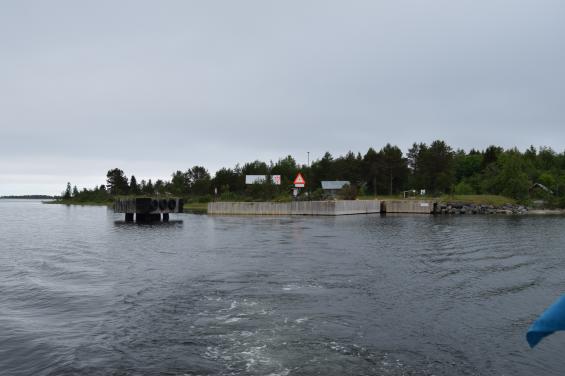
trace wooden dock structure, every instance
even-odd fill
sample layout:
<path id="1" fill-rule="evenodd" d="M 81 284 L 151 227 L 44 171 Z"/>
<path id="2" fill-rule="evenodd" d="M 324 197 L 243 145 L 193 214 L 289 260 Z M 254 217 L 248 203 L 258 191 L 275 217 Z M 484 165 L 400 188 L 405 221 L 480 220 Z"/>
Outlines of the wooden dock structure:
<path id="1" fill-rule="evenodd" d="M 115 198 L 113 207 L 115 213 L 125 213 L 125 222 L 133 222 L 135 217 L 135 221 L 140 223 L 161 221 L 168 222 L 170 213 L 183 213 L 183 199 L 171 197 L 167 198 L 163 197 L 135 197 L 131 198 Z"/>

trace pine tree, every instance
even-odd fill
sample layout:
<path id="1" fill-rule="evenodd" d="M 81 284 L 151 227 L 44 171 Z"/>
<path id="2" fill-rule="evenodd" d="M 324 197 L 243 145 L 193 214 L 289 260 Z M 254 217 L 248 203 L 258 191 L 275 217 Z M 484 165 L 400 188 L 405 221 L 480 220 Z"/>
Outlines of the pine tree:
<path id="1" fill-rule="evenodd" d="M 69 182 L 68 181 L 66 189 L 63 195 L 63 198 L 66 199 L 70 199 L 72 195 L 71 183 Z"/>
<path id="2" fill-rule="evenodd" d="M 129 188 L 128 184 L 128 180 L 124 173 L 121 169 L 115 168 L 116 169 L 109 170 L 107 174 L 107 187 L 109 192 L 113 195 L 124 195 L 128 193 Z"/>
<path id="3" fill-rule="evenodd" d="M 139 194 L 140 190 L 139 186 L 134 175 L 132 175 L 130 179 L 129 190 L 129 194 L 135 195 Z"/>

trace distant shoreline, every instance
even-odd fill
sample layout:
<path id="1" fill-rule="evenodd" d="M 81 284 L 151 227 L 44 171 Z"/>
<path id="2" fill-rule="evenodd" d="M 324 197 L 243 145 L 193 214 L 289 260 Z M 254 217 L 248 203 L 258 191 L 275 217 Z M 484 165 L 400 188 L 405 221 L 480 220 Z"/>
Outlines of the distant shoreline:
<path id="1" fill-rule="evenodd" d="M 526 209 L 517 213 L 516 212 L 512 213 L 511 210 L 499 210 L 496 212 L 502 206 L 494 205 L 493 208 L 495 210 L 488 214 L 509 215 L 522 215 L 545 216 L 543 215 L 552 216 L 565 215 L 565 209 L 547 209 L 523 208 Z M 111 207 L 112 203 L 107 201 L 103 202 L 78 202 L 71 200 L 63 200 L 51 199 L 54 201 L 43 201 L 44 204 L 59 204 L 64 205 L 87 206 L 106 206 Z M 207 203 L 184 203 L 184 213 L 198 213 L 203 214 L 208 212 Z M 435 215 L 464 215 L 468 216 L 475 215 L 468 211 L 467 214 L 443 213 L 435 213 Z M 439 200 L 445 205 L 447 201 Z M 429 214 L 434 215 L 434 212 Z"/>
<path id="2" fill-rule="evenodd" d="M 57 198 L 55 196 L 43 195 L 9 195 L 7 196 L 0 196 L 0 199 L 22 199 L 39 200 L 37 199 L 46 200 L 53 200 Z"/>

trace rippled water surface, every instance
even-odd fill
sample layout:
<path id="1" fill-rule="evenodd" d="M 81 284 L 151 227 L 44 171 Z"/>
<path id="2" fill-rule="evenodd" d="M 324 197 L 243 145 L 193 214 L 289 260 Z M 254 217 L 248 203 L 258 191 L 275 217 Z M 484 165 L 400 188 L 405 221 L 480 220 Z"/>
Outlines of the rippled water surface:
<path id="1" fill-rule="evenodd" d="M 0 200 L 0 375 L 456 375 L 563 375 L 565 338 L 564 332 L 547 338 L 533 351 L 526 346 L 525 333 L 532 320 L 565 291 L 565 217 L 462 216 L 458 217 L 407 216 L 285 217 L 214 217 L 202 215 L 176 215 L 170 224 L 147 225 L 125 224 L 122 217 L 103 207 L 72 207 L 42 204 L 36 201 Z"/>

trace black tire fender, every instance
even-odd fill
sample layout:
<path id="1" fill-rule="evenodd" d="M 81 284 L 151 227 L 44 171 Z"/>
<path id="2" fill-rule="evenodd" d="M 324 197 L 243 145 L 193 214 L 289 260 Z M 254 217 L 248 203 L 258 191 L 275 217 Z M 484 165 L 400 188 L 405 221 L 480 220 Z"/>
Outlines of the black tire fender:
<path id="1" fill-rule="evenodd" d="M 176 200 L 174 199 L 169 199 L 168 204 L 168 209 L 172 211 L 173 210 L 176 208 Z"/>
<path id="2" fill-rule="evenodd" d="M 158 209 L 159 208 L 159 204 L 158 200 L 154 199 L 151 202 L 151 211 L 154 211 Z"/>

